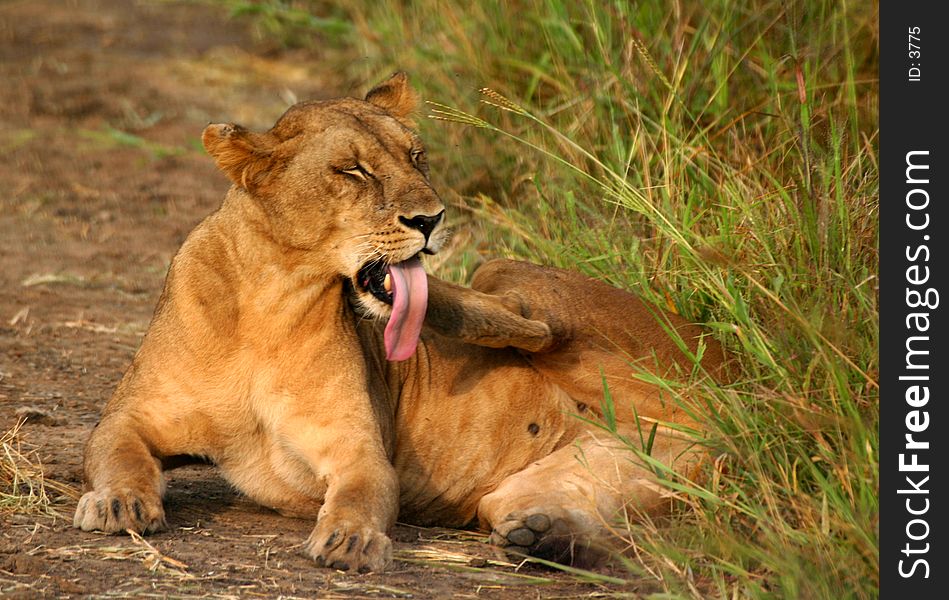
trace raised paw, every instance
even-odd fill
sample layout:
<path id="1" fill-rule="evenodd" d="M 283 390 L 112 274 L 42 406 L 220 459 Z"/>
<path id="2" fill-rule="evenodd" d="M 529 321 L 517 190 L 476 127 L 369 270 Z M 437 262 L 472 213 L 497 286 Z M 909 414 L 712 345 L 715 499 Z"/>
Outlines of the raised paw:
<path id="1" fill-rule="evenodd" d="M 527 555 L 558 563 L 587 568 L 600 564 L 609 553 L 599 540 L 600 528 L 590 514 L 558 508 L 548 509 L 537 509 L 513 512 L 494 526 L 488 542 L 513 553 Z"/>
<path id="2" fill-rule="evenodd" d="M 120 532 L 130 529 L 139 533 L 149 533 L 165 528 L 165 517 L 160 498 L 150 498 L 126 488 L 114 489 L 108 488 L 100 491 L 91 491 L 84 494 L 78 503 L 73 525 L 85 531 L 99 530 L 110 533 Z"/>
<path id="3" fill-rule="evenodd" d="M 318 566 L 346 571 L 350 570 L 362 573 L 383 571 L 392 561 L 392 545 L 390 539 L 383 533 L 367 527 L 359 527 L 347 522 L 333 521 L 323 517 L 307 540 L 306 551 L 314 559 Z"/>

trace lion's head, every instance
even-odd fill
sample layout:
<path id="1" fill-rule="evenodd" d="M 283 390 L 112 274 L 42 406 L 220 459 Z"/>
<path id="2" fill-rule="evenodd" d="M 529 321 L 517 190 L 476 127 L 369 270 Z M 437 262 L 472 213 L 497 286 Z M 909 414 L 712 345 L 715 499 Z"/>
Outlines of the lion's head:
<path id="1" fill-rule="evenodd" d="M 418 101 L 404 74 L 399 73 L 372 89 L 363 100 L 348 98 L 321 102 L 302 102 L 290 108 L 267 133 L 255 133 L 233 124 L 211 124 L 205 129 L 202 142 L 224 173 L 263 208 L 268 220 L 269 234 L 288 251 L 307 255 L 318 268 L 349 281 L 353 298 L 363 313 L 378 318 L 389 318 L 385 338 L 389 360 L 404 360 L 414 352 L 427 304 L 427 281 L 418 255 L 437 252 L 449 234 L 443 224 L 444 206 L 429 182 L 425 150 L 419 138 L 412 130 L 411 114 Z"/>

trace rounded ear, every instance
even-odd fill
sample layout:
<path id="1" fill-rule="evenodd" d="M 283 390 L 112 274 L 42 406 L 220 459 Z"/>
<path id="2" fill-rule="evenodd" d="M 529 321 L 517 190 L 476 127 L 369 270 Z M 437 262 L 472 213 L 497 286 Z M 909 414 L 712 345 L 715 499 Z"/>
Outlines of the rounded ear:
<path id="1" fill-rule="evenodd" d="M 407 74 L 403 72 L 397 72 L 388 79 L 374 87 L 367 94 L 365 100 L 385 110 L 402 122 L 411 127 L 415 127 L 410 115 L 414 112 L 418 104 L 418 94 L 409 83 Z"/>
<path id="2" fill-rule="evenodd" d="M 206 150 L 214 159 L 218 167 L 237 185 L 249 191 L 255 191 L 275 169 L 276 161 L 273 153 L 274 141 L 266 134 L 253 133 L 236 124 L 208 124 L 202 135 L 202 142 Z"/>

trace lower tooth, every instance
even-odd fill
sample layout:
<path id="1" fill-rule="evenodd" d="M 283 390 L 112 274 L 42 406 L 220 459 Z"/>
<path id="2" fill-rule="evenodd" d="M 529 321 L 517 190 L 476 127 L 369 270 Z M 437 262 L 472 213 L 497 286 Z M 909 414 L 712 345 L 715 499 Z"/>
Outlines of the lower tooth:
<path id="1" fill-rule="evenodd" d="M 383 285 L 383 286 L 386 292 L 391 292 L 391 275 L 387 273 L 386 274 L 384 278 Z"/>

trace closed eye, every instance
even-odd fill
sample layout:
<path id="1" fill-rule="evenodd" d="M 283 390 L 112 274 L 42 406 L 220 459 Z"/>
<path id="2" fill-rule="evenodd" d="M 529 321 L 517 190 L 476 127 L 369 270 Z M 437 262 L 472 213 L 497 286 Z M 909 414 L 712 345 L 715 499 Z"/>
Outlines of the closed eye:
<path id="1" fill-rule="evenodd" d="M 365 181 L 372 177 L 372 173 L 362 165 L 358 163 L 346 168 L 339 168 L 337 172 Z"/>
<path id="2" fill-rule="evenodd" d="M 413 167 L 420 171 L 427 179 L 428 176 L 428 162 L 427 162 L 424 150 L 419 149 L 410 151 L 410 157 Z"/>

